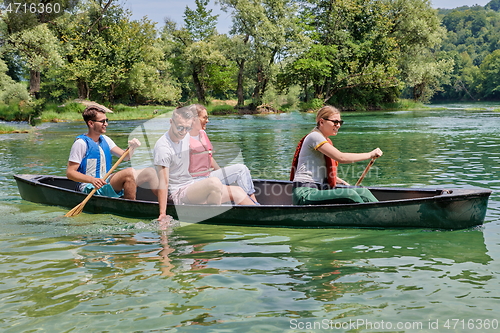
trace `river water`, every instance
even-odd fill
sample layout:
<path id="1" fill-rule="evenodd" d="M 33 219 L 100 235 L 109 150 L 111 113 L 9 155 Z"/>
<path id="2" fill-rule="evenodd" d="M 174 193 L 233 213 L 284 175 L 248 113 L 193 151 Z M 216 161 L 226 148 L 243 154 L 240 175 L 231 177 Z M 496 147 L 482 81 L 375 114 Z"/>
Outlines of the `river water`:
<path id="1" fill-rule="evenodd" d="M 154 221 L 84 213 L 74 218 L 62 218 L 68 209 L 25 202 L 20 197 L 12 175 L 19 173 L 64 175 L 69 149 L 76 135 L 86 131 L 83 122 L 42 124 L 33 133 L 0 135 L 0 327 L 3 332 L 371 332 L 480 332 L 499 331 L 500 266 L 500 112 L 493 111 L 495 104 L 466 110 L 464 105 L 447 105 L 445 110 L 343 113 L 344 125 L 333 142 L 341 151 L 364 152 L 380 146 L 385 155 L 378 159 L 363 184 L 405 187 L 480 187 L 492 189 L 485 225 L 471 229 L 451 231 L 421 230 L 302 229 L 222 226 L 181 223 L 167 230 L 160 230 Z M 286 179 L 296 142 L 311 129 L 314 122 L 314 114 L 289 113 L 280 115 L 211 117 L 208 132 L 214 142 L 231 142 L 241 150 L 243 161 L 250 167 L 254 178 Z M 129 135 L 141 121 L 112 121 L 107 132 L 123 148 Z M 353 184 L 368 161 L 342 166 L 338 175 Z"/>

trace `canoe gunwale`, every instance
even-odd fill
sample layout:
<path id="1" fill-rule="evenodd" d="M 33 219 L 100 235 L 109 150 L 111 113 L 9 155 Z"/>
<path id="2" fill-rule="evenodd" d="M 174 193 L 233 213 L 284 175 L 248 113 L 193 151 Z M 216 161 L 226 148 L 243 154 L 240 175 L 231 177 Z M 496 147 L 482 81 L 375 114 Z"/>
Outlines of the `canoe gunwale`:
<path id="1" fill-rule="evenodd" d="M 394 203 L 413 203 L 421 201 L 426 201 L 433 200 L 446 201 L 461 200 L 465 197 L 481 197 L 490 195 L 493 191 L 486 189 L 459 189 L 455 188 L 451 190 L 447 189 L 425 188 L 399 188 L 377 187 L 366 187 L 370 190 L 378 190 L 385 191 L 389 190 L 395 192 L 399 191 L 402 192 L 412 191 L 419 192 L 431 192 L 441 191 L 441 194 L 420 198 L 415 198 L 399 199 L 375 202 L 352 203 L 332 204 L 308 205 L 262 205 L 258 206 L 248 205 L 236 205 L 232 207 L 248 207 L 264 209 L 268 208 L 287 207 L 295 208 L 312 207 L 347 207 L 375 206 L 384 205 L 391 205 Z M 69 193 L 75 194 L 85 198 L 87 194 L 77 191 L 41 182 L 40 180 L 48 178 L 65 180 L 67 177 L 47 175 L 15 174 L 14 178 L 40 186 L 49 187 L 61 191 L 65 191 Z M 94 197 L 121 202 L 138 203 L 157 204 L 157 201 L 141 200 L 133 200 L 122 198 L 115 198 L 97 195 L 94 195 Z M 185 206 L 206 207 L 210 207 L 213 205 L 199 204 L 189 204 Z M 290 181 L 272 180 L 270 182 L 283 183 L 291 183 Z M 256 182 L 264 182 L 270 180 L 262 179 L 255 179 Z M 229 204 L 222 204 L 229 206 Z M 168 204 L 172 204 L 170 201 Z"/>

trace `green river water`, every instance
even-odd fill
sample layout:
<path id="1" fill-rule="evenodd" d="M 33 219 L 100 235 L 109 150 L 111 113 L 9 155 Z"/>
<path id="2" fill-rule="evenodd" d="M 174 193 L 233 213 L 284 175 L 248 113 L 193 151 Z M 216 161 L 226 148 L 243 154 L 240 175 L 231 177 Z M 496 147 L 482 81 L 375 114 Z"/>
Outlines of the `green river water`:
<path id="1" fill-rule="evenodd" d="M 302 229 L 223 226 L 181 223 L 167 230 L 160 230 L 154 221 L 84 213 L 74 218 L 62 218 L 68 209 L 35 204 L 21 200 L 12 175 L 26 173 L 64 175 L 70 147 L 76 135 L 85 132 L 84 123 L 45 123 L 29 134 L 1 134 L 0 142 L 0 331 L 6 332 L 498 332 L 500 317 L 500 112 L 491 111 L 499 105 L 483 105 L 470 112 L 465 105 L 447 105 L 448 110 L 409 111 L 342 114 L 346 122 L 333 142 L 341 151 L 364 152 L 379 146 L 384 152 L 362 184 L 404 187 L 481 187 L 493 190 L 484 225 L 472 229 L 451 231 L 421 230 Z M 314 114 L 291 113 L 278 115 L 211 117 L 208 132 L 213 142 L 231 142 L 242 151 L 241 157 L 255 178 L 286 179 L 296 142 L 313 127 Z M 111 121 L 107 132 L 121 147 L 125 146 L 129 135 L 142 121 Z M 367 162 L 342 166 L 338 175 L 354 184 Z"/>

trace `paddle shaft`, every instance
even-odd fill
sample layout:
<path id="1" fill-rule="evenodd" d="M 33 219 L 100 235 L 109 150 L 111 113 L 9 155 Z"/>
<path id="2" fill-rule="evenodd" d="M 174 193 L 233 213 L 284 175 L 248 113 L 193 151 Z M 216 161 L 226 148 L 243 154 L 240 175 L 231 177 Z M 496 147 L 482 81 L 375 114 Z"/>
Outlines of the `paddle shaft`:
<path id="1" fill-rule="evenodd" d="M 376 157 L 373 157 L 366 167 L 362 174 L 356 183 L 355 186 L 359 186 L 366 175 L 371 167 L 374 163 L 376 159 Z"/>
<path id="2" fill-rule="evenodd" d="M 97 190 L 97 188 L 94 188 L 81 203 L 74 208 L 65 215 L 65 217 L 69 217 L 77 215 L 83 210 L 83 208 Z M 125 152 L 120 157 L 117 161 L 105 175 L 103 179 L 107 180 L 109 177 L 115 170 L 118 166 L 130 152 L 130 147 L 125 150 Z"/>

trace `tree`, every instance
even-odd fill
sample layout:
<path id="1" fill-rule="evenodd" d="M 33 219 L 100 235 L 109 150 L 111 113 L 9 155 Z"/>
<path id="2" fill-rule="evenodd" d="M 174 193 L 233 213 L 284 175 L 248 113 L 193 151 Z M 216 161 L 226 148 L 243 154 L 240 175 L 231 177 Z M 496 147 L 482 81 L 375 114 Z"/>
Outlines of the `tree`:
<path id="1" fill-rule="evenodd" d="M 304 52 L 297 54 L 295 58 L 287 68 L 289 78 L 299 73 L 297 77 L 301 80 L 305 96 L 308 96 L 309 82 L 312 86 L 314 97 L 321 99 L 325 102 L 345 103 L 347 94 L 354 93 L 358 94 L 366 88 L 366 92 L 381 90 L 398 86 L 397 73 L 397 41 L 389 35 L 393 24 L 387 15 L 390 11 L 389 3 L 378 1 L 370 1 L 352 0 L 342 1 L 311 0 L 302 2 L 301 20 L 306 24 L 305 33 L 314 41 L 314 45 Z"/>
<path id="2" fill-rule="evenodd" d="M 500 50 L 496 50 L 486 57 L 480 67 L 480 75 L 481 83 L 479 88 L 482 98 L 491 100 L 493 99 L 498 100 L 500 97 Z"/>
<path id="3" fill-rule="evenodd" d="M 212 15 L 212 10 L 208 10 L 207 7 L 209 0 L 195 0 L 196 6 L 195 10 L 190 9 L 187 5 L 184 14 L 184 20 L 186 28 L 190 33 L 193 41 L 200 41 L 208 39 L 216 34 L 216 27 L 217 23 L 218 15 Z"/>
<path id="4" fill-rule="evenodd" d="M 72 0 L 59 0 L 55 3 L 51 1 L 35 0 L 27 0 L 22 2 L 14 0 L 4 0 L 0 8 L 4 10 L 6 14 L 3 18 L 6 28 L 7 35 L 6 39 L 8 51 L 19 54 L 28 65 L 30 72 L 30 93 L 34 95 L 38 93 L 40 89 L 41 71 L 50 66 L 57 66 L 61 64 L 61 60 L 58 51 L 58 44 L 56 39 L 48 28 L 47 23 L 52 22 L 60 16 L 73 9 L 78 1 Z"/>
<path id="5" fill-rule="evenodd" d="M 60 40 L 64 41 L 66 63 L 62 74 L 66 80 L 76 84 L 79 98 L 88 99 L 93 95 L 97 99 L 114 103 L 117 99 L 129 103 L 159 101 L 157 102 L 176 101 L 179 97 L 180 90 L 174 82 L 170 81 L 168 64 L 164 60 L 155 25 L 146 19 L 130 21 L 131 13 L 114 4 L 112 0 L 105 2 L 89 1 L 83 8 L 79 15 L 68 17 L 58 21 L 57 29 Z"/>
<path id="6" fill-rule="evenodd" d="M 7 74 L 8 68 L 4 61 L 0 58 L 0 103 L 9 104 L 17 104 L 21 102 L 28 102 L 31 100 L 26 88 L 24 84 L 16 82 L 10 78 Z"/>
<path id="7" fill-rule="evenodd" d="M 192 75 L 193 81 L 196 91 L 197 98 L 199 102 L 205 104 L 206 102 L 206 93 L 209 83 L 208 79 L 211 75 L 209 74 L 216 72 L 219 68 L 223 68 L 226 64 L 226 58 L 217 48 L 216 44 L 212 41 L 199 41 L 191 44 L 185 48 L 184 56 L 186 61 L 188 64 L 188 68 Z"/>
<path id="8" fill-rule="evenodd" d="M 500 0 L 491 0 L 485 7 L 486 9 L 490 9 L 498 12 L 499 10 L 500 12 Z"/>
<path id="9" fill-rule="evenodd" d="M 427 102 L 449 79 L 454 62 L 448 57 L 444 59 L 437 59 L 437 52 L 446 32 L 440 24 L 438 16 L 428 0 L 398 0 L 393 2 L 392 9 L 388 16 L 393 24 L 391 34 L 398 42 L 399 49 L 398 64 L 401 79 L 412 92 L 412 98 L 416 101 Z"/>
<path id="10" fill-rule="evenodd" d="M 29 90 L 31 94 L 37 94 L 40 90 L 41 72 L 49 67 L 62 65 L 62 60 L 59 51 L 59 42 L 52 32 L 48 29 L 47 24 L 39 24 L 30 29 L 25 29 L 17 33 L 12 34 L 9 39 L 9 45 L 16 53 L 20 55 L 27 65 L 30 70 L 30 81 Z"/>
<path id="11" fill-rule="evenodd" d="M 309 100 L 309 86 L 313 86 L 313 95 L 315 98 L 323 96 L 325 85 L 325 78 L 329 76 L 334 70 L 333 66 L 335 65 L 338 54 L 338 47 L 335 45 L 328 45 L 314 44 L 305 52 L 285 66 L 284 70 L 280 75 L 280 83 L 284 86 L 290 86 L 298 83 L 303 89 L 305 103 Z"/>
<path id="12" fill-rule="evenodd" d="M 288 0 L 221 0 L 222 9 L 232 13 L 233 19 L 233 26 L 230 33 L 236 37 L 234 50 L 240 49 L 244 51 L 240 56 L 236 56 L 233 50 L 232 57 L 239 69 L 238 80 L 238 106 L 242 104 L 243 76 L 245 68 L 250 61 L 253 66 L 254 86 L 252 97 L 254 106 L 259 105 L 266 90 L 273 77 L 274 65 L 278 61 L 293 49 L 299 47 L 304 37 L 300 32 L 296 14 L 298 9 L 296 1 Z"/>
<path id="13" fill-rule="evenodd" d="M 211 15 L 212 10 L 206 8 L 209 1 L 205 0 L 196 0 L 197 8 L 193 10 L 186 6 L 184 18 L 184 27 L 178 28 L 174 22 L 167 19 L 162 34 L 162 38 L 168 59 L 172 63 L 179 81 L 183 83 L 183 87 L 188 95 L 193 91 L 198 101 L 204 105 L 207 101 L 207 96 L 214 93 L 224 94 L 226 90 L 230 90 L 233 82 L 234 70 L 230 65 L 221 49 L 227 45 L 225 36 L 217 34 L 215 27 L 217 20 L 217 15 Z M 191 82 L 185 81 L 184 77 L 189 77 Z"/>
<path id="14" fill-rule="evenodd" d="M 55 1 L 47 0 L 25 0 L 21 1 L 17 0 L 3 0 L 0 6 L 1 12 L 5 12 L 6 14 L 3 18 L 7 27 L 8 35 L 20 32 L 26 29 L 32 29 L 41 24 L 52 22 L 64 14 L 73 10 L 79 1 L 80 0 L 59 0 Z"/>
<path id="15" fill-rule="evenodd" d="M 455 65 L 452 74 L 451 83 L 445 87 L 444 91 L 436 95 L 435 99 L 446 100 L 476 100 L 479 98 L 484 98 L 482 89 L 490 84 L 487 82 L 483 82 L 484 75 L 480 75 L 480 67 L 488 55 L 497 50 L 500 42 L 500 13 L 494 10 L 495 1 L 491 1 L 485 8 L 479 6 L 467 7 L 467 6 L 440 12 L 443 16 L 443 25 L 448 29 L 446 36 L 441 44 L 440 50 L 450 58 L 454 59 Z M 488 98 L 492 98 L 491 94 Z"/>

